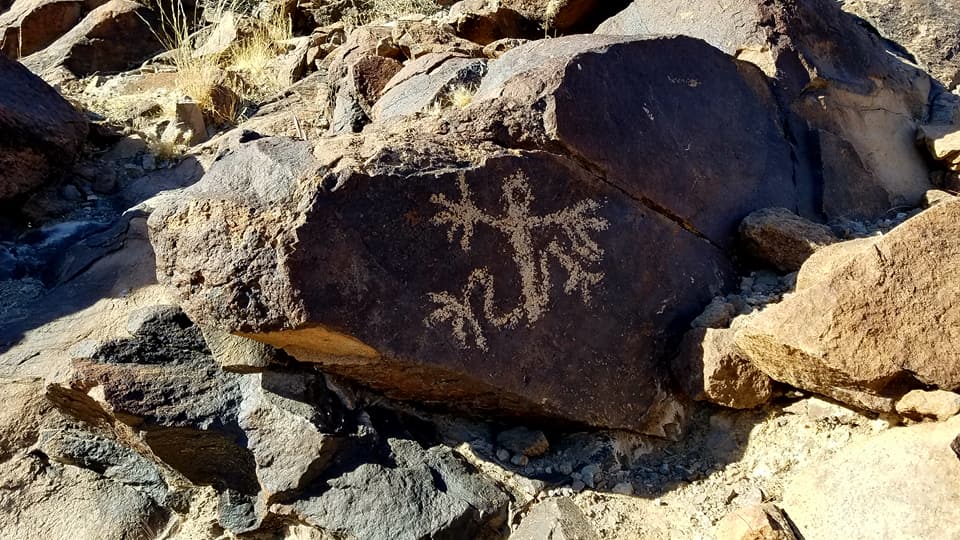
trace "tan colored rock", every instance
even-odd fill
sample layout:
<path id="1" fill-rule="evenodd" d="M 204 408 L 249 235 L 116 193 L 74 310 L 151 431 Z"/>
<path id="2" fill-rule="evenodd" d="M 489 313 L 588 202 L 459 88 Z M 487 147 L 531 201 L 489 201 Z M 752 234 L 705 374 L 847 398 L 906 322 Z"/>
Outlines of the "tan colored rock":
<path id="1" fill-rule="evenodd" d="M 203 327 L 202 331 L 204 339 L 213 356 L 225 371 L 230 371 L 240 373 L 247 373 L 263 371 L 277 358 L 277 350 L 270 346 L 244 337 L 234 335 L 214 329 Z"/>
<path id="2" fill-rule="evenodd" d="M 879 237 L 862 238 L 841 242 L 823 247 L 812 254 L 802 266 L 798 273 L 796 289 L 798 291 L 805 289 L 829 277 L 832 272 L 860 256 L 874 245 L 878 241 Z"/>
<path id="3" fill-rule="evenodd" d="M 4 405 L 0 410 L 0 461 L 6 460 L 19 449 L 25 448 L 36 442 L 43 414 L 51 408 L 51 404 L 44 397 L 44 382 L 39 379 L 14 379 L 0 378 L 0 398 Z"/>
<path id="4" fill-rule="evenodd" d="M 862 241 L 854 249 L 835 252 L 840 261 L 818 261 L 819 279 L 804 279 L 798 291 L 750 318 L 736 334 L 736 343 L 745 356 L 773 379 L 867 409 L 890 412 L 891 399 L 898 397 L 905 383 L 933 385 L 946 390 L 960 388 L 960 256 L 960 200 L 940 204 L 912 218 L 879 239 Z"/>
<path id="5" fill-rule="evenodd" d="M 715 529 L 715 540 L 796 540 L 802 537 L 798 535 L 783 511 L 774 504 L 767 503 L 748 506 L 736 510 L 727 515 L 718 522 Z"/>
<path id="6" fill-rule="evenodd" d="M 784 490 L 782 507 L 806 540 L 847 540 L 900 539 L 951 540 L 960 537 L 960 483 L 953 481 L 960 476 L 960 461 L 951 449 L 951 443 L 960 431 L 960 419 L 955 418 L 946 423 L 926 424 L 891 429 L 874 437 L 842 449 L 831 458 L 798 473 Z"/>
<path id="7" fill-rule="evenodd" d="M 953 125 L 933 125 L 921 127 L 918 134 L 933 158 L 941 162 L 952 171 L 960 171 L 960 127 Z"/>
<path id="8" fill-rule="evenodd" d="M 693 400 L 707 401 L 730 408 L 747 409 L 756 407 L 768 401 L 772 395 L 772 380 L 739 353 L 734 342 L 735 331 L 731 329 L 696 328 L 689 331 L 684 337 L 678 354 L 670 364 L 674 377 Z"/>
<path id="9" fill-rule="evenodd" d="M 175 119 L 165 129 L 161 137 L 163 141 L 174 144 L 182 144 L 190 146 L 203 142 L 208 139 L 203 113 L 197 103 L 187 98 L 177 102 L 176 107 Z"/>
<path id="10" fill-rule="evenodd" d="M 925 417 L 932 417 L 940 421 L 945 420 L 960 413 L 960 394 L 941 390 L 928 391 L 920 390 L 912 390 L 896 402 L 896 409 L 899 414 L 916 419 L 921 419 Z"/>
<path id="11" fill-rule="evenodd" d="M 445 21 L 453 27 L 457 35 L 476 43 L 486 46 L 499 40 L 515 38 L 528 39 L 534 39 L 542 36 L 542 31 L 538 29 L 537 23 L 525 17 L 518 12 L 498 0 L 464 0 L 454 5 Z"/>
<path id="12" fill-rule="evenodd" d="M 791 272 L 799 270 L 802 264 L 817 250 L 824 246 L 835 243 L 837 239 L 829 227 L 809 221 L 784 208 L 767 208 L 751 213 L 741 223 L 739 230 L 741 244 L 748 255 L 767 263 L 784 272 Z"/>

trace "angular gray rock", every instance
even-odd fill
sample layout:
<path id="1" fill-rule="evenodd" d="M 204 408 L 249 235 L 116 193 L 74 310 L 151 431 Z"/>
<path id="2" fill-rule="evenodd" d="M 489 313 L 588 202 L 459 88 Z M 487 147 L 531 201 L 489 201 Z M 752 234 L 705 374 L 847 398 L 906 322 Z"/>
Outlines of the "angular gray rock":
<path id="1" fill-rule="evenodd" d="M 829 227 L 807 220 L 784 208 L 770 208 L 756 211 L 747 216 L 741 224 L 739 230 L 741 247 L 746 254 L 779 270 L 786 273 L 798 271 L 804 262 L 819 248 L 835 243 L 838 239 Z"/>
<path id="2" fill-rule="evenodd" d="M 514 531 L 510 538 L 516 540 L 538 540 L 542 539 L 565 540 L 599 540 L 600 537 L 590 522 L 576 504 L 568 498 L 560 497 L 546 499 L 533 506 Z"/>

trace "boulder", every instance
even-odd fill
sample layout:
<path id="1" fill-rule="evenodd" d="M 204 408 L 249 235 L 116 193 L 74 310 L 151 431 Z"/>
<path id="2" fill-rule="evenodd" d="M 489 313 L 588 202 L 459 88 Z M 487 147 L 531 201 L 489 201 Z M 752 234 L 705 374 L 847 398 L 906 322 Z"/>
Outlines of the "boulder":
<path id="1" fill-rule="evenodd" d="M 82 21 L 61 37 L 44 49 L 21 59 L 23 63 L 32 71 L 43 76 L 51 76 L 59 68 L 65 68 L 72 76 L 83 77 L 97 73 L 124 71 L 150 57 L 162 49 L 162 45 L 150 28 L 155 16 L 148 8 L 131 0 L 111 0 L 87 14 Z M 115 38 L 124 35 L 124 40 Z"/>
<path id="2" fill-rule="evenodd" d="M 960 461 L 951 449 L 951 443 L 960 431 L 958 418 L 942 424 L 925 424 L 891 429 L 874 437 L 843 448 L 830 458 L 798 473 L 784 489 L 782 507 L 806 540 L 896 538 L 951 539 L 960 536 L 960 489 L 956 482 L 944 481 L 960 474 Z"/>
<path id="3" fill-rule="evenodd" d="M 881 238 L 864 240 L 850 253 L 838 249 L 830 252 L 842 260 L 832 264 L 817 263 L 823 269 L 818 280 L 801 280 L 801 290 L 751 317 L 737 332 L 736 344 L 745 356 L 773 379 L 871 410 L 892 412 L 893 401 L 909 390 L 931 385 L 946 390 L 960 389 L 960 366 L 956 352 L 960 346 L 960 310 L 957 303 L 960 274 L 960 199 L 938 204 L 901 224 Z"/>
<path id="4" fill-rule="evenodd" d="M 960 60 L 956 57 L 960 51 L 960 26 L 956 23 L 960 17 L 960 3 L 956 0 L 848 0 L 843 3 L 844 10 L 859 16 L 866 20 L 883 36 L 903 49 L 899 50 L 929 72 L 952 91 L 960 84 Z"/>
<path id="5" fill-rule="evenodd" d="M 563 540 L 599 540 L 600 537 L 593 525 L 575 503 L 570 498 L 557 497 L 547 499 L 534 505 L 509 537 L 515 540 L 538 540 L 542 539 Z"/>
<path id="6" fill-rule="evenodd" d="M 696 328 L 687 332 L 681 343 L 679 352 L 672 362 L 671 367 L 674 378 L 693 400 L 706 401 L 727 407 L 739 409 L 753 408 L 769 401 L 772 396 L 772 380 L 738 352 L 734 340 L 735 331 L 730 329 Z"/>
<path id="7" fill-rule="evenodd" d="M 0 14 L 0 52 L 11 58 L 18 58 L 37 52 L 54 42 L 79 22 L 84 12 L 85 1 L 77 0 L 17 0 L 7 12 Z"/>
<path id="8" fill-rule="evenodd" d="M 569 420 L 666 436 L 676 428 L 681 413 L 666 384 L 666 348 L 713 297 L 731 284 L 732 266 L 722 247 L 730 245 L 740 218 L 766 206 L 797 206 L 789 148 L 781 137 L 773 101 L 762 74 L 697 40 L 680 37 L 641 40 L 587 35 L 530 43 L 514 49 L 495 62 L 470 106 L 438 118 L 420 117 L 369 125 L 362 134 L 326 139 L 316 145 L 277 138 L 251 141 L 218 161 L 202 181 L 155 211 L 150 220 L 161 281 L 177 290 L 189 315 L 200 323 L 274 345 L 296 358 L 379 389 L 391 397 L 439 402 L 480 412 Z M 716 160 L 727 152 L 743 159 Z M 643 110 L 631 123 L 619 119 Z"/>
<path id="9" fill-rule="evenodd" d="M 471 41 L 485 46 L 499 40 L 511 38 L 532 39 L 542 37 L 543 33 L 536 22 L 529 19 L 499 0 L 463 0 L 452 6 L 445 22 L 451 25 L 458 36 Z"/>
<path id="10" fill-rule="evenodd" d="M 799 535 L 787 516 L 775 504 L 768 503 L 752 505 L 737 509 L 723 517 L 717 524 L 715 530 L 715 539 L 720 540 L 798 540 L 803 537 Z"/>
<path id="11" fill-rule="evenodd" d="M 927 165 L 913 142 L 917 126 L 938 117 L 938 122 L 950 122 L 956 100 L 924 72 L 889 53 L 881 39 L 867 29 L 832 0 L 769 1 L 751 0 L 707 4 L 688 0 L 635 0 L 628 8 L 600 26 L 597 33 L 620 35 L 649 34 L 683 34 L 701 38 L 724 51 L 757 64 L 776 81 L 776 95 L 784 113 L 785 130 L 794 142 L 798 159 L 797 179 L 814 182 L 822 170 L 822 191 L 799 208 L 801 216 L 814 217 L 824 212 L 828 217 L 875 218 L 894 206 L 915 206 L 930 186 Z"/>
<path id="12" fill-rule="evenodd" d="M 504 448 L 515 454 L 521 454 L 528 457 L 537 457 L 546 453 L 549 448 L 549 442 L 543 432 L 538 430 L 532 430 L 522 427 L 518 427 L 501 432 L 497 436 L 497 443 Z"/>
<path id="13" fill-rule="evenodd" d="M 88 125 L 84 116 L 79 113 L 53 89 L 18 63 L 0 54 L 0 84 L 4 88 L 0 95 L 0 200 L 21 194 L 38 187 L 72 165 L 86 139 Z"/>
<path id="14" fill-rule="evenodd" d="M 612 0 L 608 1 L 596 0 L 554 0 L 547 2 L 540 0 L 498 0 L 500 5 L 517 12 L 528 20 L 535 21 L 539 26 L 542 33 L 553 36 L 560 34 L 568 34 L 589 32 L 595 29 L 601 22 L 618 12 L 629 3 L 625 0 Z"/>
<path id="15" fill-rule="evenodd" d="M 764 262 L 785 273 L 798 271 L 804 262 L 819 248 L 839 241 L 829 227 L 809 221 L 784 208 L 769 208 L 753 212 L 744 219 L 739 228 L 741 246 L 745 253 L 755 259 Z"/>

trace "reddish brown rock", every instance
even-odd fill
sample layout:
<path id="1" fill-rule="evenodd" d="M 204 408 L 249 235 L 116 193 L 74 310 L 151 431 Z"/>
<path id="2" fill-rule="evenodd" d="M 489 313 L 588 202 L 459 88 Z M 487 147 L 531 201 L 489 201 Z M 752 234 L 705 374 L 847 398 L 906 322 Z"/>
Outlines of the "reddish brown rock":
<path id="1" fill-rule="evenodd" d="M 735 330 L 729 329 L 695 328 L 689 331 L 684 337 L 678 354 L 672 362 L 671 367 L 674 377 L 684 389 L 688 396 L 695 400 L 706 401 L 727 407 L 739 409 L 753 408 L 768 402 L 772 395 L 772 380 L 740 354 L 734 341 Z"/>
<path id="2" fill-rule="evenodd" d="M 10 10 L 0 16 L 0 52 L 12 58 L 26 56 L 40 50 L 54 42 L 79 22 L 84 11 L 84 2 L 80 0 L 19 0 L 12 5 Z"/>
<path id="3" fill-rule="evenodd" d="M 88 127 L 86 119 L 80 114 L 53 89 L 18 63 L 0 54 L 0 85 L 4 89 L 0 94 L 0 200 L 24 193 L 41 185 L 72 165 L 86 138 Z"/>
<path id="4" fill-rule="evenodd" d="M 23 58 L 21 62 L 37 74 L 49 74 L 62 67 L 75 76 L 81 77 L 100 72 L 112 72 L 126 70 L 160 51 L 162 46 L 150 28 L 150 21 L 154 21 L 154 16 L 148 8 L 131 0 L 112 0 L 87 14 L 79 24 L 46 48 Z M 124 39 L 116 38 L 125 35 Z"/>
<path id="5" fill-rule="evenodd" d="M 716 540 L 797 540 L 802 538 L 783 511 L 774 504 L 767 503 L 754 505 L 738 509 L 728 514 L 717 523 L 715 530 Z"/>

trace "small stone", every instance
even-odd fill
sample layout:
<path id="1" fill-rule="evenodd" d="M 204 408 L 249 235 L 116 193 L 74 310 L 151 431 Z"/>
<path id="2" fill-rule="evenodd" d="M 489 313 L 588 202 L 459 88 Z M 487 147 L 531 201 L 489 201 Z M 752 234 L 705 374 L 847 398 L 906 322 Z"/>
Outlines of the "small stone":
<path id="1" fill-rule="evenodd" d="M 912 419 L 934 418 L 938 421 L 942 421 L 954 416 L 960 412 L 960 394 L 942 390 L 927 391 L 919 390 L 913 390 L 904 395 L 896 404 L 896 409 L 898 413 Z"/>
<path id="2" fill-rule="evenodd" d="M 591 488 L 595 487 L 597 483 L 599 483 L 601 479 L 601 471 L 599 466 L 595 464 L 591 464 L 583 467 L 580 472 L 582 480 Z"/>
<path id="3" fill-rule="evenodd" d="M 529 462 L 529 458 L 522 454 L 516 454 L 511 458 L 511 463 L 517 466 L 526 466 Z"/>
<path id="4" fill-rule="evenodd" d="M 144 170 L 154 170 L 156 167 L 156 157 L 152 154 L 145 154 L 142 158 L 141 163 Z"/>
<path id="5" fill-rule="evenodd" d="M 622 482 L 615 484 L 611 491 L 616 494 L 631 496 L 634 492 L 632 483 L 628 482 Z"/>
<path id="6" fill-rule="evenodd" d="M 510 452 L 507 450 L 502 448 L 497 451 L 496 456 L 497 454 L 497 459 L 502 462 L 507 462 L 510 458 Z"/>
<path id="7" fill-rule="evenodd" d="M 549 448 L 549 442 L 543 432 L 538 430 L 533 430 L 523 427 L 519 427 L 501 432 L 497 437 L 497 443 L 514 453 L 522 454 L 528 457 L 536 457 L 545 454 Z"/>
<path id="8" fill-rule="evenodd" d="M 571 484 L 571 488 L 574 492 L 578 493 L 582 491 L 586 488 L 586 484 L 581 480 L 576 480 Z"/>

